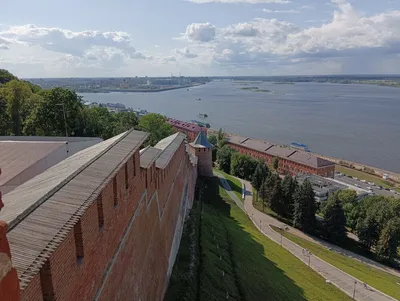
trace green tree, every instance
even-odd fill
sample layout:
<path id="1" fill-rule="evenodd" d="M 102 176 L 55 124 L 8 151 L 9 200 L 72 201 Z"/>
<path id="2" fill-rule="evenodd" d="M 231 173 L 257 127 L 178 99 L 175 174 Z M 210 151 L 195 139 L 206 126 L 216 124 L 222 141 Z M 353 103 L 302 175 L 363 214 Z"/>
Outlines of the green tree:
<path id="1" fill-rule="evenodd" d="M 273 185 L 270 189 L 269 198 L 269 204 L 270 208 L 280 216 L 282 217 L 285 216 L 285 206 L 282 189 L 282 182 L 279 176 L 271 176 Z"/>
<path id="2" fill-rule="evenodd" d="M 108 139 L 114 135 L 114 126 L 112 114 L 105 108 L 97 107 L 93 107 L 91 108 L 87 107 L 82 110 L 83 128 L 83 136 L 90 137 L 99 137 L 103 139 Z"/>
<path id="3" fill-rule="evenodd" d="M 17 77 L 16 77 L 7 70 L 3 69 L 0 69 L 0 85 L 5 84 L 13 80 L 17 80 Z"/>
<path id="4" fill-rule="evenodd" d="M 234 150 L 228 146 L 226 145 L 222 146 L 224 147 L 218 149 L 217 154 L 217 161 L 220 169 L 227 173 L 231 172 L 230 171 L 231 165 L 231 157 L 233 152 L 234 154 Z"/>
<path id="5" fill-rule="evenodd" d="M 217 154 L 218 140 L 216 135 L 211 135 L 207 137 L 209 138 L 208 139 L 210 143 L 214 145 L 214 147 L 212 151 L 212 160 L 214 163 L 217 159 Z"/>
<path id="6" fill-rule="evenodd" d="M 266 178 L 265 180 L 262 184 L 259 191 L 259 197 L 261 198 L 262 206 L 262 210 L 264 213 L 264 209 L 267 202 L 268 204 L 269 199 L 268 198 L 269 194 L 269 190 L 267 180 Z"/>
<path id="7" fill-rule="evenodd" d="M 37 94 L 41 97 L 39 101 L 31 111 L 24 126 L 24 133 L 27 135 L 52 136 L 65 136 L 67 130 L 68 136 L 81 136 L 84 132 L 83 118 L 82 114 L 83 106 L 81 99 L 76 93 L 70 90 L 62 88 L 56 88 L 49 90 L 42 90 Z"/>
<path id="8" fill-rule="evenodd" d="M 252 176 L 251 183 L 257 193 L 256 197 L 257 197 L 258 200 L 259 192 L 259 191 L 263 183 L 268 176 L 269 173 L 268 168 L 263 160 L 259 161 L 258 162 L 256 168 Z"/>
<path id="9" fill-rule="evenodd" d="M 324 228 L 325 228 L 328 240 L 332 241 L 334 243 L 338 243 L 343 241 L 346 237 L 346 231 L 345 227 L 346 223 L 346 220 L 343 208 L 342 203 L 339 198 L 338 193 L 334 193 L 330 195 L 326 205 L 323 210 L 324 220 Z"/>
<path id="10" fill-rule="evenodd" d="M 113 136 L 117 135 L 124 132 L 132 129 L 138 126 L 139 122 L 137 115 L 135 112 L 118 112 L 120 113 L 112 114 L 114 120 L 113 121 L 113 128 L 114 126 Z"/>
<path id="11" fill-rule="evenodd" d="M 294 196 L 294 209 L 293 226 L 305 232 L 311 232 L 315 227 L 316 222 L 315 217 L 316 212 L 317 208 L 315 200 L 315 196 L 313 191 L 312 186 L 309 180 L 305 180 L 299 187 L 296 192 Z"/>
<path id="12" fill-rule="evenodd" d="M 355 204 L 357 199 L 357 194 L 355 190 L 347 189 L 336 192 L 339 199 L 342 203 L 344 205 L 349 203 L 354 204 Z"/>
<path id="13" fill-rule="evenodd" d="M 148 143 L 152 146 L 156 145 L 159 141 L 173 134 L 174 130 L 172 126 L 167 122 L 167 118 L 162 115 L 154 113 L 145 115 L 141 118 L 138 126 L 141 130 L 149 133 L 149 138 Z"/>
<path id="14" fill-rule="evenodd" d="M 274 170 L 278 170 L 279 164 L 279 159 L 278 157 L 274 157 L 272 163 L 272 167 L 273 165 Z"/>
<path id="15" fill-rule="evenodd" d="M 225 135 L 222 130 L 222 128 L 220 128 L 217 135 L 218 147 L 218 148 L 222 148 L 226 143 Z"/>
<path id="16" fill-rule="evenodd" d="M 2 94 L 5 100 L 7 113 L 12 121 L 12 133 L 16 136 L 20 136 L 22 133 L 22 127 L 24 120 L 22 120 L 21 115 L 27 115 L 22 112 L 23 108 L 31 108 L 26 103 L 31 96 L 32 92 L 28 84 L 25 83 L 16 79 L 15 79 L 5 83 Z"/>
<path id="17" fill-rule="evenodd" d="M 398 252 L 397 252 L 400 245 L 400 217 L 394 217 L 387 222 L 381 233 L 377 246 L 376 252 L 379 258 L 384 260 L 393 261 L 393 259 L 397 257 Z"/>
<path id="18" fill-rule="evenodd" d="M 236 152 L 232 154 L 231 159 L 231 166 L 230 173 L 235 176 L 243 179 L 250 180 L 255 170 L 257 163 L 257 161 L 249 156 L 241 154 L 237 152 Z"/>
<path id="19" fill-rule="evenodd" d="M 287 217 L 291 219 L 293 218 L 294 202 L 294 195 L 296 191 L 298 184 L 296 180 L 291 176 L 290 175 L 286 175 L 282 183 L 282 194 L 284 205 L 284 212 L 285 212 L 284 216 Z"/>

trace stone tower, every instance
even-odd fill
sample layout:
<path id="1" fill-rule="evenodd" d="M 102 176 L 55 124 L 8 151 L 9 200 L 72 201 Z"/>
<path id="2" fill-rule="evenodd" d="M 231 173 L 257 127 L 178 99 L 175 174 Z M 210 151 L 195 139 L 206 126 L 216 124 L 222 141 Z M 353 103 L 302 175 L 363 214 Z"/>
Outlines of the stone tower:
<path id="1" fill-rule="evenodd" d="M 200 176 L 213 177 L 212 164 L 212 150 L 214 146 L 209 142 L 204 132 L 201 131 L 193 142 L 189 144 L 190 148 L 190 152 L 198 157 L 198 175 Z"/>

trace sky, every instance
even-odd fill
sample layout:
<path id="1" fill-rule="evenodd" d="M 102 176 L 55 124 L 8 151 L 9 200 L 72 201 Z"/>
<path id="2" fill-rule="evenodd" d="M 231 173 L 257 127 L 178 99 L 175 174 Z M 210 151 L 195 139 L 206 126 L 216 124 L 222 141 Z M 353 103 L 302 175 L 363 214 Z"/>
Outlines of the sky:
<path id="1" fill-rule="evenodd" d="M 65 77 L 168 76 L 172 75 L 201 76 L 249 75 L 253 76 L 286 75 L 369 74 L 400 74 L 400 0 L 112 0 L 37 0 L 5 0 L 1 2 L 0 17 L 0 68 L 8 69 L 20 78 L 39 77 Z"/>

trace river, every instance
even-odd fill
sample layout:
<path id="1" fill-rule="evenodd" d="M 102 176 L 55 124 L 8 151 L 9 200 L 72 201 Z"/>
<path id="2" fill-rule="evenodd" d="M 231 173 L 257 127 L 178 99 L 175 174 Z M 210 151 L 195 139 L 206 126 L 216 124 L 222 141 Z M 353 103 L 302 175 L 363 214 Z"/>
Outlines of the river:
<path id="1" fill-rule="evenodd" d="M 212 128 L 222 128 L 226 131 L 281 144 L 296 142 L 307 144 L 313 152 L 357 162 L 400 173 L 400 89 L 396 88 L 367 85 L 351 85 L 320 83 L 277 84 L 271 83 L 248 83 L 247 87 L 253 86 L 284 94 L 257 92 L 242 90 L 244 83 L 225 81 L 215 81 L 205 85 L 191 88 L 154 93 L 81 93 L 85 100 L 98 102 L 121 103 L 129 107 L 145 109 L 151 112 L 161 113 L 174 118 L 187 121 L 198 118 L 196 114 L 205 112 L 209 115 L 207 119 Z"/>

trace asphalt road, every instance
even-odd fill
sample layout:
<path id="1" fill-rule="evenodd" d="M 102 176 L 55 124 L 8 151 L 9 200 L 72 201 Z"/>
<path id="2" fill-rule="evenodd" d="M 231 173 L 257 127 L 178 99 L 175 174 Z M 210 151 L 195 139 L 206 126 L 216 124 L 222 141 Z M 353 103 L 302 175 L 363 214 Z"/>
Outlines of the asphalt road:
<path id="1" fill-rule="evenodd" d="M 400 195 L 386 190 L 384 189 L 380 189 L 376 186 L 371 185 L 367 183 L 362 182 L 353 178 L 350 178 L 344 175 L 335 175 L 335 179 L 351 185 L 355 185 L 355 184 L 359 185 L 360 188 L 367 190 L 369 190 L 367 187 L 371 188 L 372 191 L 378 195 L 387 196 L 393 196 L 399 198 L 400 198 Z"/>

